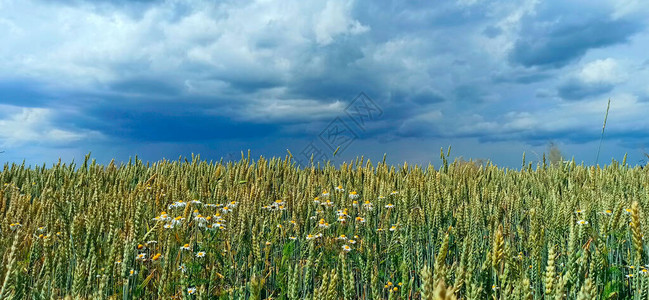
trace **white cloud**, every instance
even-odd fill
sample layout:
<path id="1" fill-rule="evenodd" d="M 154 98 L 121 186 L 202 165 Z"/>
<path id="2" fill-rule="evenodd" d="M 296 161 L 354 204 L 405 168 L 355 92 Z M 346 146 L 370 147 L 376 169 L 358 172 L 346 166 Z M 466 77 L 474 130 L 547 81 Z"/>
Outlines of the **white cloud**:
<path id="1" fill-rule="evenodd" d="M 595 136 L 600 132 L 607 106 L 607 99 L 593 101 L 586 100 L 582 101 L 562 102 L 555 106 L 550 106 L 532 111 L 511 111 L 495 117 L 477 114 L 457 115 L 442 114 L 436 110 L 410 118 L 403 123 L 400 129 L 402 133 L 406 133 L 427 128 L 434 129 L 430 134 L 446 137 L 469 136 L 507 140 L 525 140 L 529 138 L 553 136 L 560 139 L 569 134 L 581 134 L 591 136 Z M 649 103 L 639 101 L 637 97 L 629 94 L 621 93 L 613 96 L 607 124 L 607 131 L 609 135 L 622 134 L 630 132 L 649 132 L 649 121 L 644 117 L 649 109 Z"/>
<path id="2" fill-rule="evenodd" d="M 317 20 L 314 28 L 317 42 L 322 45 L 326 45 L 331 43 L 337 35 L 348 33 L 353 35 L 363 33 L 369 30 L 369 27 L 361 24 L 358 20 L 354 20 L 350 15 L 351 7 L 351 3 L 337 0 L 328 0 L 323 11 L 317 16 Z"/>
<path id="3" fill-rule="evenodd" d="M 0 76 L 26 77 L 66 85 L 96 87 L 131 75 L 154 74 L 183 79 L 200 77 L 194 72 L 198 69 L 220 76 L 245 76 L 251 73 L 275 77 L 287 76 L 294 66 L 293 62 L 314 44 L 324 45 L 332 43 L 338 36 L 347 34 L 354 35 L 368 31 L 369 27 L 362 24 L 350 15 L 354 3 L 332 0 L 325 3 L 304 1 L 271 1 L 253 2 L 242 5 L 216 4 L 209 2 L 190 2 L 185 14 L 180 14 L 174 1 L 148 6 L 137 15 L 125 8 L 116 6 L 109 9 L 97 3 L 84 3 L 77 5 L 44 4 L 39 1 L 17 1 L 7 0 L 0 16 L 0 34 L 3 38 L 3 45 L 0 49 Z"/>
<path id="4" fill-rule="evenodd" d="M 346 103 L 340 101 L 336 101 L 328 103 L 312 99 L 273 99 L 263 98 L 246 106 L 245 113 L 235 117 L 235 119 L 246 122 L 261 123 L 272 123 L 292 121 L 294 122 L 315 121 L 327 118 L 333 118 L 343 113 Z M 215 114 L 220 115 L 224 113 L 220 111 L 211 111 Z"/>
<path id="5" fill-rule="evenodd" d="M 75 142 L 86 138 L 102 136 L 99 133 L 87 130 L 79 131 L 73 131 L 57 127 L 52 121 L 54 114 L 51 109 L 41 108 L 18 108 L 11 106 L 2 105 L 1 107 L 5 112 L 0 120 L 0 144 L 4 147 L 11 147 L 20 146 L 26 144 L 61 144 Z"/>
<path id="6" fill-rule="evenodd" d="M 633 16 L 643 15 L 644 14 L 649 13 L 649 8 L 645 0 L 610 0 L 614 7 L 614 11 L 612 15 L 613 19 L 619 19 L 624 17 Z"/>
<path id="7" fill-rule="evenodd" d="M 477 35 L 474 37 L 479 45 L 484 47 L 484 51 L 497 58 L 501 59 L 505 59 L 513 47 L 519 33 L 521 25 L 521 19 L 527 14 L 533 14 L 535 8 L 539 1 L 537 0 L 524 0 L 517 2 L 511 2 L 507 1 L 493 4 L 492 11 L 502 14 L 492 26 L 497 29 L 501 30 L 500 34 L 494 37 L 488 37 L 483 34 Z"/>
<path id="8" fill-rule="evenodd" d="M 586 64 L 577 74 L 577 76 L 583 83 L 616 83 L 624 80 L 624 73 L 621 72 L 618 62 L 612 58 L 608 58 L 604 59 L 599 59 Z"/>

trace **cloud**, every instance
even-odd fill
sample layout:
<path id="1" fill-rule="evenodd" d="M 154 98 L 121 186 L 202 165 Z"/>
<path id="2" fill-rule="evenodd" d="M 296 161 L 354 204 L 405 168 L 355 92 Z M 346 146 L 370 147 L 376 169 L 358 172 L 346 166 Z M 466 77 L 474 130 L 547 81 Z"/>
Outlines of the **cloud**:
<path id="1" fill-rule="evenodd" d="M 351 6 L 351 2 L 346 3 L 342 1 L 332 0 L 326 2 L 325 8 L 323 10 L 316 18 L 316 22 L 314 28 L 317 43 L 321 45 L 327 45 L 333 42 L 335 37 L 342 34 L 348 34 L 355 35 L 367 32 L 370 28 L 353 19 L 350 14 Z"/>
<path id="2" fill-rule="evenodd" d="M 560 97 L 564 99 L 571 100 L 580 100 L 589 97 L 601 95 L 609 92 L 613 90 L 614 86 L 613 84 L 603 83 L 586 83 L 575 79 L 571 79 L 559 86 L 557 90 Z"/>
<path id="3" fill-rule="evenodd" d="M 91 118 L 81 121 L 84 127 L 98 131 L 114 139 L 135 142 L 139 141 L 160 142 L 191 142 L 215 140 L 219 139 L 250 138 L 263 137 L 271 134 L 276 130 L 276 126 L 268 124 L 237 122 L 228 117 L 207 115 L 199 112 L 192 113 L 185 111 L 164 110 L 165 114 L 161 113 L 162 109 L 155 111 L 131 110 L 125 110 L 117 108 L 106 108 L 99 111 L 95 111 Z"/>
<path id="4" fill-rule="evenodd" d="M 587 83 L 616 83 L 624 80 L 623 76 L 624 76 L 620 69 L 619 63 L 615 59 L 611 58 L 606 58 L 593 61 L 585 65 L 577 75 L 580 80 Z"/>
<path id="5" fill-rule="evenodd" d="M 522 69 L 515 69 L 504 71 L 497 71 L 492 74 L 492 81 L 495 83 L 509 83 L 528 84 L 546 80 L 554 77 L 549 73 L 547 71 L 539 70 L 535 68 L 524 68 Z"/>
<path id="6" fill-rule="evenodd" d="M 52 121 L 54 113 L 51 110 L 42 108 L 19 108 L 14 106 L 0 105 L 3 111 L 3 114 L 0 119 L 0 144 L 4 147 L 15 147 L 27 144 L 50 145 L 54 146 L 77 142 L 83 139 L 90 138 L 97 138 L 101 136 L 98 132 L 87 130 L 77 130 L 58 126 Z"/>
<path id="7" fill-rule="evenodd" d="M 618 63 L 615 59 L 609 58 L 591 61 L 585 65 L 575 74 L 558 87 L 558 95 L 564 99 L 571 100 L 577 100 L 600 95 L 611 92 L 618 83 L 623 81 L 626 77 L 622 72 Z"/>
<path id="8" fill-rule="evenodd" d="M 136 77 L 132 79 L 118 79 L 108 84 L 107 89 L 113 92 L 123 94 L 136 96 L 157 97 L 166 97 L 179 96 L 183 91 L 185 87 L 181 86 L 179 82 L 169 82 L 156 78 L 147 78 L 143 76 L 141 77 Z"/>
<path id="9" fill-rule="evenodd" d="M 405 97 L 406 101 L 421 105 L 434 104 L 439 102 L 443 102 L 447 99 L 437 91 L 429 87 L 424 86 L 416 90 L 408 92 L 403 94 L 402 97 Z"/>
<path id="10" fill-rule="evenodd" d="M 31 107 L 40 106 L 46 104 L 51 97 L 48 93 L 43 91 L 42 84 L 28 81 L 12 79 L 13 80 L 0 80 L 0 98 L 3 104 L 22 105 L 20 106 Z"/>
<path id="11" fill-rule="evenodd" d="M 454 98 L 458 105 L 463 105 L 466 107 L 467 103 L 477 103 L 494 100 L 499 96 L 484 88 L 482 84 L 478 83 L 471 84 L 467 83 L 456 86 L 453 92 L 454 94 Z"/>
<path id="12" fill-rule="evenodd" d="M 483 32 L 486 36 L 490 38 L 494 38 L 498 36 L 503 33 L 503 30 L 501 28 L 491 25 L 489 26 L 487 26 L 483 31 Z"/>
<path id="13" fill-rule="evenodd" d="M 598 140 L 601 133 L 601 128 L 607 104 L 607 98 L 597 100 L 564 102 L 556 106 L 547 106 L 532 112 L 509 110 L 505 113 L 494 116 L 483 114 L 470 113 L 458 115 L 435 110 L 412 117 L 402 123 L 397 134 L 403 137 L 466 138 L 476 138 L 483 142 L 510 141 L 524 141 L 532 145 L 537 144 L 542 144 L 550 140 L 557 140 L 569 143 L 585 143 Z M 606 134 L 608 139 L 624 141 L 642 141 L 649 137 L 649 122 L 642 117 L 649 108 L 649 103 L 639 101 L 637 97 L 627 94 L 615 94 L 612 98 Z"/>
<path id="14" fill-rule="evenodd" d="M 540 3 L 534 14 L 528 14 L 522 21 L 522 28 L 511 52 L 509 58 L 512 63 L 518 64 L 528 67 L 537 66 L 553 68 L 560 68 L 583 57 L 589 50 L 628 42 L 631 37 L 642 30 L 645 26 L 644 22 L 635 18 L 613 17 L 615 10 L 609 5 L 601 1 L 590 2 L 582 1 L 573 1 L 560 4 L 549 1 Z"/>
<path id="15" fill-rule="evenodd" d="M 403 137 L 410 137 L 433 136 L 441 136 L 443 135 L 438 125 L 443 118 L 444 117 L 442 112 L 438 110 L 435 110 L 424 113 L 421 113 L 407 120 L 402 123 L 398 130 L 398 134 Z"/>

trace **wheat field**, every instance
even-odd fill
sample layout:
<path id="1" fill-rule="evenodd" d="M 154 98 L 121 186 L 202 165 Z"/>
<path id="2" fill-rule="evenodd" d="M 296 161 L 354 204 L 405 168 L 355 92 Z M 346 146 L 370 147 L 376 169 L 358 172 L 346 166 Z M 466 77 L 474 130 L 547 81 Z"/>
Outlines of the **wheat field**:
<path id="1" fill-rule="evenodd" d="M 291 158 L 253 159 L 243 155 L 239 162 L 209 162 L 196 158 L 144 163 L 136 158 L 126 164 L 99 165 L 88 156 L 83 163 L 32 167 L 7 163 L 0 174 L 0 211 L 3 216 L 0 241 L 2 255 L 0 299 L 435 299 L 648 299 L 649 285 L 646 235 L 649 204 L 649 171 L 614 161 L 603 168 L 571 164 L 556 165 L 523 163 L 521 170 L 504 169 L 490 164 L 482 165 L 444 159 L 441 166 L 390 165 L 361 158 L 338 166 L 317 164 L 310 167 L 298 167 Z"/>

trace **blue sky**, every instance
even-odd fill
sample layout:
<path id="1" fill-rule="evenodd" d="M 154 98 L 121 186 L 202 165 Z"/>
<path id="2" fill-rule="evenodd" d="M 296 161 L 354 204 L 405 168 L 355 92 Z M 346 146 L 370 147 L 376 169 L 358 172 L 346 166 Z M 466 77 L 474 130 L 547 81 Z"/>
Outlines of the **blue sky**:
<path id="1" fill-rule="evenodd" d="M 502 166 L 519 167 L 524 151 L 529 161 L 536 161 L 551 141 L 559 145 L 565 155 L 588 164 L 594 163 L 608 97 L 612 99 L 600 163 L 621 158 L 628 152 L 630 163 L 638 163 L 649 144 L 649 27 L 649 7 L 638 0 L 582 1 L 492 1 L 470 0 L 446 1 L 306 1 L 302 0 L 226 1 L 62 1 L 0 0 L 0 139 L 0 162 L 54 163 L 59 157 L 65 162 L 81 160 L 89 151 L 99 162 L 124 161 L 136 155 L 145 160 L 173 159 L 199 152 L 204 159 L 234 158 L 250 148 L 254 157 L 280 155 L 319 152 L 332 154 L 325 136 L 339 120 L 354 134 L 333 162 L 340 162 L 362 154 L 376 161 L 387 152 L 388 162 L 439 163 L 439 148 L 453 146 L 452 156 L 487 158 Z M 356 124 L 348 106 L 362 92 L 371 99 L 375 112 Z"/>

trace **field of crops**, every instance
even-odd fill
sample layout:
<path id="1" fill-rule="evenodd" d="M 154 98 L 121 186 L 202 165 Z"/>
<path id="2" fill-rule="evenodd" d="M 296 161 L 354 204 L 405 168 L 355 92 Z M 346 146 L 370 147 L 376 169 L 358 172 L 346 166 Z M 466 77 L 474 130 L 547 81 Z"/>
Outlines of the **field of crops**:
<path id="1" fill-rule="evenodd" d="M 0 174 L 0 211 L 3 217 L 0 241 L 2 257 L 0 298 L 23 299 L 449 299 L 648 299 L 647 243 L 643 241 L 648 229 L 649 193 L 649 169 L 633 168 L 614 162 L 603 168 L 566 164 L 555 166 L 523 164 L 522 171 L 448 161 L 439 166 L 388 165 L 361 159 L 339 166 L 297 167 L 289 157 L 279 159 L 243 157 L 236 163 L 202 162 L 198 157 L 146 164 L 136 159 L 124 165 L 98 165 L 89 159 L 79 164 L 29 168 L 21 165 L 6 165 Z"/>

